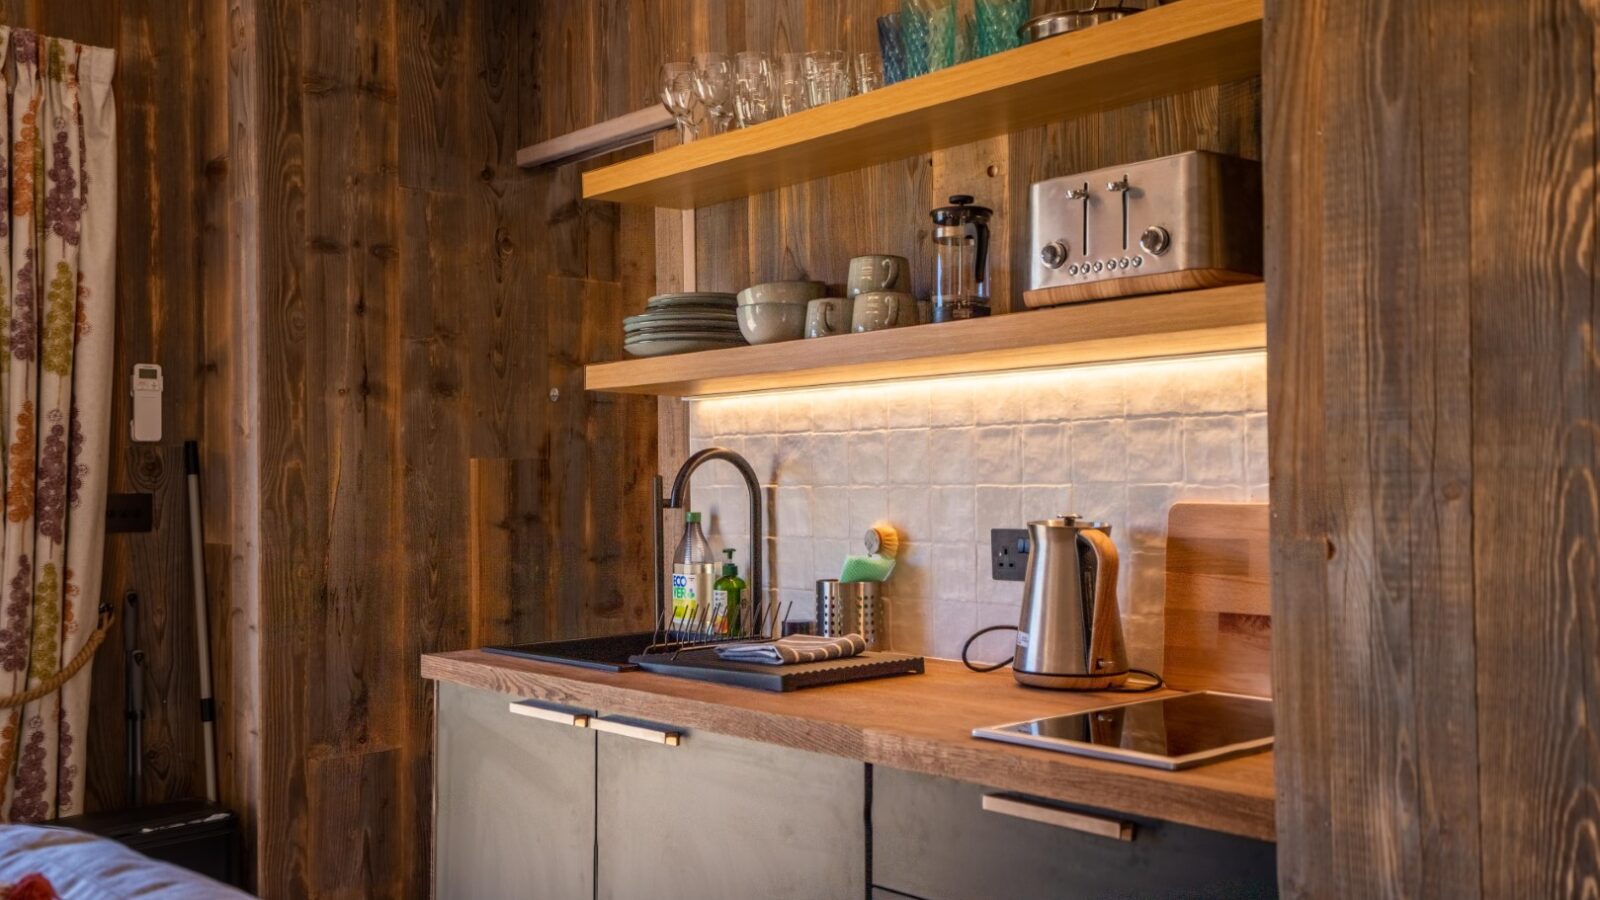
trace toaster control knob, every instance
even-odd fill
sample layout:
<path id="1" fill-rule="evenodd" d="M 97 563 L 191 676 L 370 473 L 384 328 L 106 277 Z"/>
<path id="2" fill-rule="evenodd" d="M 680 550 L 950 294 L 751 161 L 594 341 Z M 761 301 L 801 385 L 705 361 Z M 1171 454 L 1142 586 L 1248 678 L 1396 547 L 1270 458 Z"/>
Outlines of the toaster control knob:
<path id="1" fill-rule="evenodd" d="M 1069 255 L 1069 245 L 1063 240 L 1056 240 L 1044 246 L 1040 252 L 1040 262 L 1049 269 L 1058 269 L 1067 262 Z"/>
<path id="2" fill-rule="evenodd" d="M 1067 189 L 1064 194 L 1066 200 L 1087 200 L 1090 195 L 1086 189 L 1075 189 Z"/>
<path id="3" fill-rule="evenodd" d="M 1130 185 L 1127 177 L 1112 181 L 1107 183 L 1106 189 L 1111 192 L 1126 192 L 1130 190 Z"/>
<path id="4" fill-rule="evenodd" d="M 1139 241 L 1141 248 L 1153 255 L 1159 256 L 1165 253 L 1170 247 L 1170 233 L 1164 228 L 1160 226 L 1151 226 L 1142 233 Z"/>

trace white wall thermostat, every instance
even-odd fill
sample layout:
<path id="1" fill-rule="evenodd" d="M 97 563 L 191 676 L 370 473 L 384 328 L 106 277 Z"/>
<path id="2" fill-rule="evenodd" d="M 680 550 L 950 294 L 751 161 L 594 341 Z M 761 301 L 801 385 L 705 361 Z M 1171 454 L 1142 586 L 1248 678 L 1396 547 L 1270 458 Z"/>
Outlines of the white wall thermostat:
<path id="1" fill-rule="evenodd" d="M 159 365 L 146 363 L 134 365 L 130 393 L 132 401 L 131 435 L 133 442 L 159 442 L 162 436 L 162 411 L 161 402 L 163 387 L 162 369 Z"/>

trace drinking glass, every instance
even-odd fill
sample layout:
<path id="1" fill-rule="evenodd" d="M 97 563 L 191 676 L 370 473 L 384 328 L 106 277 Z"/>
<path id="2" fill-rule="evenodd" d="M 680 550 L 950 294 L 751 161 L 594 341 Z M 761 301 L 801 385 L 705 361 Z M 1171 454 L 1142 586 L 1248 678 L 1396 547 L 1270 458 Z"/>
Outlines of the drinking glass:
<path id="1" fill-rule="evenodd" d="M 904 74 L 908 79 L 929 73 L 929 44 L 928 17 L 919 4 L 911 0 L 903 0 L 899 18 L 901 34 L 901 46 L 904 54 L 905 64 Z"/>
<path id="2" fill-rule="evenodd" d="M 884 74 L 884 84 L 896 84 L 907 77 L 907 66 L 905 46 L 902 37 L 900 15 L 897 11 L 881 17 L 877 21 L 877 27 Z"/>
<path id="3" fill-rule="evenodd" d="M 808 108 L 806 80 L 806 62 L 804 53 L 783 53 L 779 59 L 776 81 L 780 115 L 789 115 Z"/>
<path id="4" fill-rule="evenodd" d="M 954 65 L 957 61 L 957 38 L 960 20 L 955 0 L 901 0 L 901 31 L 907 59 L 907 75 L 912 77 Z"/>
<path id="5" fill-rule="evenodd" d="M 879 54 L 871 51 L 856 54 L 854 59 L 855 65 L 855 89 L 857 94 L 864 94 L 882 87 L 885 83 L 884 62 Z"/>
<path id="6" fill-rule="evenodd" d="M 810 107 L 815 107 L 848 97 L 850 93 L 850 78 L 845 54 L 841 51 L 812 51 L 805 56 L 807 100 Z"/>
<path id="7" fill-rule="evenodd" d="M 736 85 L 736 108 L 739 126 L 746 127 L 764 122 L 773 117 L 775 108 L 773 73 L 771 62 L 766 53 L 747 51 L 736 54 L 734 66 Z"/>
<path id="8" fill-rule="evenodd" d="M 735 81 L 733 63 L 726 53 L 702 53 L 693 55 L 695 91 L 711 119 L 714 133 L 719 134 L 727 132 L 731 128 L 734 118 Z"/>
<path id="9" fill-rule="evenodd" d="M 1020 28 L 1031 18 L 1031 0 L 976 0 L 976 55 L 981 57 L 1021 46 Z"/>
<path id="10" fill-rule="evenodd" d="M 672 114 L 676 122 L 681 142 L 687 143 L 697 137 L 697 129 L 693 120 L 693 109 L 695 101 L 694 71 L 691 62 L 668 62 L 661 66 L 659 75 L 661 100 L 666 109 Z"/>

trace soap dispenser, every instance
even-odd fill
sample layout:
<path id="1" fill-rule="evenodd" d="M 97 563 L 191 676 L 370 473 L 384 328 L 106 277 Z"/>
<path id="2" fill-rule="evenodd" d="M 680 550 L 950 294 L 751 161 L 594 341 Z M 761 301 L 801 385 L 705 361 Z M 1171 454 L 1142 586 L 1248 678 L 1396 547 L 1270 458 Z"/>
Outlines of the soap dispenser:
<path id="1" fill-rule="evenodd" d="M 746 582 L 738 577 L 738 569 L 733 560 L 735 550 L 730 548 L 722 550 L 727 559 L 723 564 L 720 577 L 715 583 L 712 594 L 713 608 L 720 611 L 715 630 L 718 634 L 737 635 L 744 634 L 741 617 L 743 596 L 746 588 Z"/>

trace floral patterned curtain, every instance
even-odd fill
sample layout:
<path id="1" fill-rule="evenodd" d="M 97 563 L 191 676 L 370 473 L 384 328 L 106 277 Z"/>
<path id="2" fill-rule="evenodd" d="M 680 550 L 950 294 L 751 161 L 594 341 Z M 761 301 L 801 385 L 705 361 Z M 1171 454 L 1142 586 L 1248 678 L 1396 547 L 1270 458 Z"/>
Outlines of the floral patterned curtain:
<path id="1" fill-rule="evenodd" d="M 38 686 L 61 671 L 94 632 L 102 564 L 113 361 L 116 187 L 113 52 L 0 26 L 0 46 L 4 47 L 8 138 L 0 144 L 0 221 L 0 419 L 3 426 L 4 526 L 0 557 L 0 696 L 10 696 Z M 39 821 L 82 811 L 84 743 L 91 675 L 86 667 L 58 691 L 22 707 L 0 710 L 0 820 Z"/>

